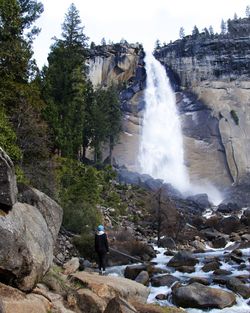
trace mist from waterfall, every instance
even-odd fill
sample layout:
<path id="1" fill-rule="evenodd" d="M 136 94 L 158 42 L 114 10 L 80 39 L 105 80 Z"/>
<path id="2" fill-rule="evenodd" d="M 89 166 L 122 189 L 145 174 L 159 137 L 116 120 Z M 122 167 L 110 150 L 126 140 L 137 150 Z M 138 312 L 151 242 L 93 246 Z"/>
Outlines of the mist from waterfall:
<path id="1" fill-rule="evenodd" d="M 191 185 L 187 170 L 184 164 L 184 152 L 180 118 L 176 106 L 176 102 L 175 95 L 172 89 L 164 67 L 154 57 L 152 53 L 146 52 L 145 60 L 147 75 L 147 84 L 145 92 L 145 97 L 146 107 L 144 112 L 140 148 L 138 159 L 141 173 L 148 174 L 154 178 L 162 179 L 166 183 L 170 183 L 177 189 L 183 193 L 190 194 L 207 193 L 210 200 L 214 203 L 218 203 L 223 200 L 220 194 L 215 187 L 208 183 L 206 186 Z"/>

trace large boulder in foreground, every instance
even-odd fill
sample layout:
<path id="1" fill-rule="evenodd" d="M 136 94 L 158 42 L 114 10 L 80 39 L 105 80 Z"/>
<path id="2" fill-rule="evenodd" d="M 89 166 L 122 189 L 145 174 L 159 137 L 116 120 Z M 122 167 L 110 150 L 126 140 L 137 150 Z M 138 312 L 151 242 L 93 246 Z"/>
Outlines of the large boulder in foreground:
<path id="1" fill-rule="evenodd" d="M 7 284 L 13 285 L 24 291 L 30 291 L 48 270 L 52 263 L 53 259 L 53 251 L 57 233 L 60 227 L 62 219 L 62 209 L 50 198 L 50 207 L 47 207 L 48 200 L 47 196 L 37 191 L 38 196 L 41 196 L 40 207 L 49 208 L 50 212 L 42 214 L 38 208 L 25 203 L 21 203 L 17 202 L 7 214 L 0 216 L 0 280 Z"/>
<path id="2" fill-rule="evenodd" d="M 215 308 L 222 309 L 226 307 L 230 307 L 236 302 L 236 297 L 233 293 L 225 291 L 221 289 L 208 287 L 203 285 L 199 283 L 193 283 L 189 285 L 176 288 L 174 288 L 173 293 L 173 301 L 179 306 L 186 308 Z"/>
<path id="3" fill-rule="evenodd" d="M 14 166 L 11 160 L 8 156 L 2 149 L 0 146 L 0 208 L 2 208 L 2 206 L 7 207 L 12 207 L 16 201 L 17 197 L 17 190 L 15 173 Z"/>
<path id="4" fill-rule="evenodd" d="M 145 303 L 149 294 L 149 289 L 143 285 L 134 281 L 124 278 L 120 277 L 108 276 L 101 276 L 95 273 L 79 272 L 71 276 L 78 280 L 84 284 L 98 296 L 108 302 L 112 299 L 117 296 L 126 300 L 127 301 L 133 301 Z"/>
<path id="5" fill-rule="evenodd" d="M 2 312 L 0 307 L 0 312 L 7 313 L 26 313 L 30 312 L 30 313 L 34 312 L 45 313 L 50 312 L 51 304 L 49 300 L 44 297 L 40 295 L 34 294 L 26 294 L 14 288 L 5 285 L 0 283 L 0 298 L 2 302 Z"/>

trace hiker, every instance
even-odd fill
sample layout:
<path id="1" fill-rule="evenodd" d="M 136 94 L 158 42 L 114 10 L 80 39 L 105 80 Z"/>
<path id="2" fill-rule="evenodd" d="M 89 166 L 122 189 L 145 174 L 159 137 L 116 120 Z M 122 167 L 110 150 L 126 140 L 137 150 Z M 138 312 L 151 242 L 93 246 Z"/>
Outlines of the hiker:
<path id="1" fill-rule="evenodd" d="M 106 266 L 106 256 L 108 252 L 109 254 L 109 247 L 106 233 L 104 231 L 104 227 L 103 225 L 99 225 L 97 228 L 97 231 L 95 235 L 95 250 L 98 256 L 99 274 L 101 275 L 105 274 Z"/>

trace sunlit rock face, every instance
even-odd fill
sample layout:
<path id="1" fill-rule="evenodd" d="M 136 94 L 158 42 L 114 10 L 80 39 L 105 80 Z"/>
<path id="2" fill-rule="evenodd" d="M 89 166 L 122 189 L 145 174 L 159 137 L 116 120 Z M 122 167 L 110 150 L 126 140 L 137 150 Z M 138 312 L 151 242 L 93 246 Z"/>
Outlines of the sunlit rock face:
<path id="1" fill-rule="evenodd" d="M 137 166 L 137 158 L 139 151 L 139 141 L 140 127 L 142 115 L 141 111 L 144 107 L 144 91 L 146 75 L 144 67 L 144 54 L 142 48 L 139 44 L 115 44 L 113 45 L 99 46 L 90 50 L 90 56 L 88 60 L 88 76 L 95 88 L 99 86 L 106 88 L 112 84 L 118 85 L 123 88 L 120 94 L 120 99 L 123 112 L 123 129 L 118 142 L 113 151 L 113 162 L 121 166 L 125 165 L 132 170 L 136 170 Z M 109 150 L 107 147 L 103 147 L 103 159 L 107 158 Z M 92 158 L 91 151 L 87 153 L 87 157 Z"/>
<path id="2" fill-rule="evenodd" d="M 237 182 L 249 172 L 250 164 L 249 154 L 250 150 L 250 25 L 250 18 L 231 21 L 228 28 L 229 33 L 223 36 L 210 36 L 203 33 L 196 36 L 189 36 L 163 47 L 156 52 L 156 56 L 166 67 L 172 79 L 174 88 L 179 91 L 179 105 L 182 116 L 184 141 L 185 159 L 189 166 L 190 174 L 194 179 L 206 177 L 217 185 L 227 186 L 233 182 Z M 194 103 L 203 104 L 196 107 Z M 184 88 L 185 92 L 181 92 Z"/>

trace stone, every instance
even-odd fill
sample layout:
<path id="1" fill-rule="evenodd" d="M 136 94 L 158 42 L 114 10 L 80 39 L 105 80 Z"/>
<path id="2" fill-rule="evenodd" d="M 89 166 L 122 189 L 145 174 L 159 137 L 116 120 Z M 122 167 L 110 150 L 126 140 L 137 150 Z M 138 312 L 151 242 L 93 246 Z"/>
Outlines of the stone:
<path id="1" fill-rule="evenodd" d="M 191 273 L 195 272 L 195 267 L 193 266 L 186 266 L 185 265 L 177 267 L 177 270 L 183 273 Z"/>
<path id="2" fill-rule="evenodd" d="M 1 209 L 7 210 L 7 211 L 16 203 L 17 199 L 17 189 L 15 172 L 14 165 L 10 158 L 9 157 L 1 147 L 0 148 L 0 201 Z"/>
<path id="3" fill-rule="evenodd" d="M 44 297 L 40 295 L 34 294 L 26 294 L 17 289 L 11 287 L 0 283 L 0 297 L 3 304 L 4 309 L 3 313 L 13 313 L 13 312 L 17 313 L 32 312 L 47 313 L 51 308 L 51 304 L 49 300 Z"/>
<path id="4" fill-rule="evenodd" d="M 167 265 L 171 267 L 175 267 L 176 268 L 180 266 L 193 266 L 199 262 L 190 252 L 184 251 L 180 251 L 172 258 L 171 258 Z"/>
<path id="5" fill-rule="evenodd" d="M 201 271 L 208 272 L 213 271 L 220 268 L 220 263 L 217 261 L 213 261 L 211 262 L 210 262 L 206 264 L 201 268 L 203 270 Z"/>
<path id="6" fill-rule="evenodd" d="M 55 244 L 56 230 L 59 230 L 61 221 L 60 218 L 54 220 L 55 224 L 52 226 L 53 216 L 60 216 L 62 209 L 57 205 L 50 205 L 50 212 L 47 211 L 47 218 L 45 218 L 37 207 L 22 203 L 17 202 L 5 216 L 0 216 L 0 255 L 1 273 L 2 281 L 8 284 L 15 285 L 21 290 L 26 292 L 31 290 L 39 280 L 41 280 L 52 264 L 53 258 L 53 251 Z M 52 199 L 50 203 L 54 203 Z M 45 207 L 47 202 L 44 203 Z"/>
<path id="7" fill-rule="evenodd" d="M 18 198 L 19 202 L 30 204 L 38 209 L 44 218 L 48 226 L 48 228 L 53 238 L 55 243 L 62 223 L 63 211 L 61 207 L 57 202 L 52 199 L 42 192 L 34 188 L 32 188 L 23 184 L 18 184 L 18 192 L 19 190 Z"/>
<path id="8" fill-rule="evenodd" d="M 147 271 L 141 271 L 135 279 L 136 282 L 143 284 L 143 285 L 148 286 L 149 282 L 149 275 Z"/>
<path id="9" fill-rule="evenodd" d="M 95 313 L 101 313 L 105 310 L 107 303 L 100 297 L 95 294 L 95 293 L 88 289 L 79 289 L 78 291 L 77 289 L 78 299 L 77 303 L 79 308 L 82 312 Z"/>
<path id="10" fill-rule="evenodd" d="M 160 275 L 162 276 L 157 276 L 152 278 L 151 280 L 151 284 L 153 287 L 157 287 L 164 286 L 170 287 L 176 282 L 180 280 L 176 277 L 172 275 Z"/>
<path id="11" fill-rule="evenodd" d="M 172 239 L 174 238 L 168 237 L 163 237 L 165 238 L 161 238 L 159 242 L 159 245 L 164 248 L 167 248 L 171 250 L 176 250 L 176 244 L 174 240 Z"/>
<path id="12" fill-rule="evenodd" d="M 236 297 L 233 293 L 225 291 L 221 289 L 208 287 L 198 283 L 192 283 L 191 285 L 185 286 L 180 287 L 173 290 L 173 299 L 174 303 L 181 307 L 188 308 L 201 308 L 199 309 L 215 308 L 222 309 L 226 307 L 230 307 L 236 302 Z"/>
<path id="13" fill-rule="evenodd" d="M 64 270 L 64 274 L 67 275 L 71 274 L 77 271 L 78 270 L 80 265 L 79 259 L 80 258 L 74 257 L 63 265 Z"/>
<path id="14" fill-rule="evenodd" d="M 214 248 L 224 248 L 227 243 L 227 241 L 225 237 L 218 237 L 214 239 L 213 239 L 212 243 Z"/>
<path id="15" fill-rule="evenodd" d="M 249 298 L 250 296 L 250 287 L 242 282 L 240 279 L 236 278 L 232 278 L 228 280 L 226 286 L 227 284 L 227 287 L 238 294 L 239 294 L 245 299 Z"/>
<path id="16" fill-rule="evenodd" d="M 130 265 L 126 267 L 124 273 L 124 277 L 130 279 L 134 280 L 140 273 L 141 272 L 147 270 L 147 266 L 142 264 L 143 265 Z"/>
<path id="17" fill-rule="evenodd" d="M 149 304 L 133 303 L 133 304 L 136 309 L 138 313 L 186 313 L 186 311 L 185 310 L 181 308 L 172 307 L 163 306 L 165 307 L 160 307 L 159 305 Z"/>
<path id="18" fill-rule="evenodd" d="M 231 217 L 226 217 L 221 220 L 218 224 L 218 230 L 223 233 L 227 234 L 231 234 L 232 232 L 236 232 L 240 227 L 240 221 L 238 217 L 234 216 L 229 216 Z"/>
<path id="19" fill-rule="evenodd" d="M 210 284 L 208 279 L 203 277 L 192 277 L 191 279 L 190 277 L 189 284 L 191 284 L 195 282 L 208 286 Z"/>
<path id="20" fill-rule="evenodd" d="M 149 289 L 141 284 L 131 280 L 124 278 L 120 277 L 108 276 L 101 276 L 96 273 L 90 273 L 82 271 L 71 275 L 84 284 L 88 286 L 88 288 L 98 296 L 102 298 L 103 300 L 108 301 L 112 299 L 116 296 L 118 296 L 130 302 L 133 301 L 137 301 L 145 303 L 149 294 Z"/>
<path id="21" fill-rule="evenodd" d="M 119 297 L 115 297 L 111 300 L 110 300 L 104 312 L 105 313 L 115 313 L 113 312 L 120 313 L 137 313 L 137 310 L 129 303 L 125 300 Z"/>
<path id="22" fill-rule="evenodd" d="M 197 203 L 199 207 L 203 209 L 208 208 L 211 206 L 211 205 L 208 199 L 208 195 L 206 194 L 198 194 L 196 195 L 187 197 L 187 199 L 193 201 Z"/>
<path id="23" fill-rule="evenodd" d="M 161 300 L 167 300 L 167 295 L 165 294 L 157 294 L 155 297 L 155 299 L 163 301 Z"/>

